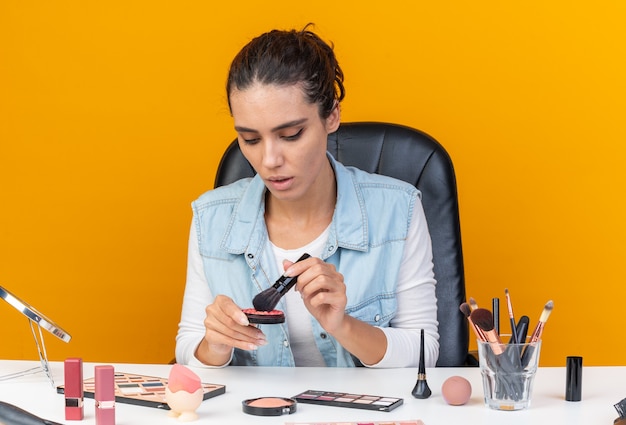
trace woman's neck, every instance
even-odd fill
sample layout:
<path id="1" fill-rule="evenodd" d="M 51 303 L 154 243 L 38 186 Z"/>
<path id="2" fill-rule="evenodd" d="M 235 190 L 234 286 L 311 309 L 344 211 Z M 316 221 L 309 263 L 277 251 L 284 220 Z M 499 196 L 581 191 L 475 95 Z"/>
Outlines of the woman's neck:
<path id="1" fill-rule="evenodd" d="M 273 198 L 269 190 L 266 194 L 265 219 L 270 240 L 277 246 L 286 249 L 294 249 L 305 245 L 313 240 L 327 228 L 332 219 L 336 202 L 336 179 L 332 168 L 329 163 L 327 168 L 305 196 L 298 200 L 292 201 L 283 201 Z"/>

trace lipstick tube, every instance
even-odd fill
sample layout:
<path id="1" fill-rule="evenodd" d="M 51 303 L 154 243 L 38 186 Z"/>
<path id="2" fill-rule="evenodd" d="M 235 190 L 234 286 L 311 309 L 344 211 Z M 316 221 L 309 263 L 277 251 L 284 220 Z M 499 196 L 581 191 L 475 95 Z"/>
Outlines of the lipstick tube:
<path id="1" fill-rule="evenodd" d="M 78 358 L 67 358 L 64 363 L 64 385 L 65 407 L 65 420 L 83 420 L 84 416 L 84 411 L 83 402 L 84 398 L 83 385 L 83 366 L 82 359 Z"/>
<path id="2" fill-rule="evenodd" d="M 114 367 L 109 365 L 104 366 L 95 366 L 95 411 L 96 425 L 115 425 L 115 395 L 114 372 Z"/>

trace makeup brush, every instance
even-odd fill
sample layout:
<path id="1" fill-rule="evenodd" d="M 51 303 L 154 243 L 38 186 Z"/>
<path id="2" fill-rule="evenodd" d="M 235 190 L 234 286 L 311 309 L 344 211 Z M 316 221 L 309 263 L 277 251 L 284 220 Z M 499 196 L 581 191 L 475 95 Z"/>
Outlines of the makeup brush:
<path id="1" fill-rule="evenodd" d="M 274 284 L 274 285 L 266 289 L 255 296 L 253 300 L 253 306 L 258 311 L 272 311 L 276 307 L 282 296 L 296 284 L 297 280 L 297 276 L 289 277 L 282 275 Z M 310 254 L 304 253 L 296 262 L 302 261 L 310 257 Z"/>
<path id="2" fill-rule="evenodd" d="M 478 308 L 478 306 L 476 300 L 472 297 L 470 297 L 469 300 L 469 304 L 471 308 L 471 310 L 474 310 Z"/>
<path id="3" fill-rule="evenodd" d="M 459 306 L 460 311 L 464 314 L 471 326 L 477 338 L 478 339 L 482 341 L 486 341 L 485 335 L 483 333 L 481 329 L 476 326 L 470 316 L 471 312 L 471 309 L 469 305 L 465 302 Z"/>
<path id="4" fill-rule="evenodd" d="M 492 311 L 482 308 L 477 308 L 470 313 L 470 318 L 477 328 L 481 330 L 485 337 L 485 341 L 489 342 L 493 352 L 497 355 L 501 354 L 504 350 L 499 337 L 494 328 Z"/>
<path id="5" fill-rule="evenodd" d="M 412 391 L 413 396 L 418 399 L 425 399 L 429 397 L 432 393 L 430 389 L 426 380 L 424 345 L 424 329 L 421 329 L 420 338 L 420 356 L 418 372 L 418 379 Z"/>
<path id="6" fill-rule="evenodd" d="M 507 288 L 505 288 L 505 294 L 507 302 L 507 306 L 511 327 L 512 342 L 516 344 L 519 343 L 519 339 L 516 330 L 516 322 L 514 317 L 512 305 L 510 297 L 510 294 Z"/>
<path id="7" fill-rule="evenodd" d="M 523 317 L 522 315 L 517 323 L 516 330 L 516 331 L 518 338 L 520 344 L 521 344 L 525 343 L 528 330 L 529 322 L 529 317 L 525 315 L 523 315 Z M 512 338 L 509 342 L 509 343 L 513 343 Z"/>
<path id="8" fill-rule="evenodd" d="M 543 330 L 548 319 L 553 309 L 554 302 L 550 299 L 545 305 L 539 320 L 531 336 L 531 342 L 537 342 L 541 337 Z"/>
<path id="9" fill-rule="evenodd" d="M 530 345 L 526 346 L 522 355 L 521 360 L 522 366 L 526 367 L 531 357 L 534 350 L 534 346 L 533 344 L 540 340 L 546 323 L 553 309 L 553 301 L 549 300 L 545 305 L 540 317 L 539 321 L 536 326 L 530 338 Z"/>

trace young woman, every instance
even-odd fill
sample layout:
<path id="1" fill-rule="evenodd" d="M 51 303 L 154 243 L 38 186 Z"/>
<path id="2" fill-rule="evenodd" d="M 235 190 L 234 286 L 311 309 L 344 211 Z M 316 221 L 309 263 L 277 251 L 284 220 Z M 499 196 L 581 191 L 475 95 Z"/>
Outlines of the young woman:
<path id="1" fill-rule="evenodd" d="M 340 101 L 344 98 L 343 75 L 331 47 L 307 28 L 301 31 L 272 31 L 261 35 L 246 45 L 232 61 L 227 82 L 227 96 L 241 150 L 258 175 L 208 192 L 193 203 L 193 219 L 189 245 L 188 274 L 176 347 L 177 361 L 182 364 L 199 365 L 323 366 L 416 367 L 419 361 L 420 329 L 425 329 L 425 365 L 434 366 L 438 356 L 437 312 L 430 240 L 418 190 L 406 183 L 341 165 L 326 152 L 327 136 L 340 126 Z M 251 326 L 241 309 L 252 308 L 252 299 L 282 275 L 298 276 L 297 285 L 282 298 L 277 308 L 285 312 L 285 324 Z M 313 257 L 294 263 L 305 252 Z"/>

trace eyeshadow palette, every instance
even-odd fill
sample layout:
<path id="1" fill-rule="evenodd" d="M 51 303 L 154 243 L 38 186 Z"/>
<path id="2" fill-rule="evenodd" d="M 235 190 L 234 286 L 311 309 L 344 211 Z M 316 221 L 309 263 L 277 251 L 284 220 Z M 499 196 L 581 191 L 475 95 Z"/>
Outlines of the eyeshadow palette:
<path id="1" fill-rule="evenodd" d="M 168 382 L 167 378 L 156 377 L 119 372 L 115 372 L 115 402 L 124 403 L 170 410 L 165 400 L 165 389 Z M 203 399 L 205 400 L 225 393 L 225 385 L 202 383 L 204 394 Z M 90 378 L 83 381 L 84 392 L 84 396 L 88 398 L 94 398 L 95 390 L 95 378 Z M 64 394 L 64 385 L 57 386 L 57 393 Z"/>
<path id="2" fill-rule="evenodd" d="M 324 405 L 342 407 L 381 411 L 390 411 L 403 404 L 403 399 L 395 397 L 386 397 L 380 396 L 349 393 L 321 391 L 315 390 L 308 390 L 293 397 L 299 402 L 303 403 Z"/>
<path id="3" fill-rule="evenodd" d="M 394 420 L 390 421 L 370 421 L 348 422 L 343 421 L 341 422 L 286 422 L 285 425 L 425 425 L 423 421 L 419 420 Z"/>

